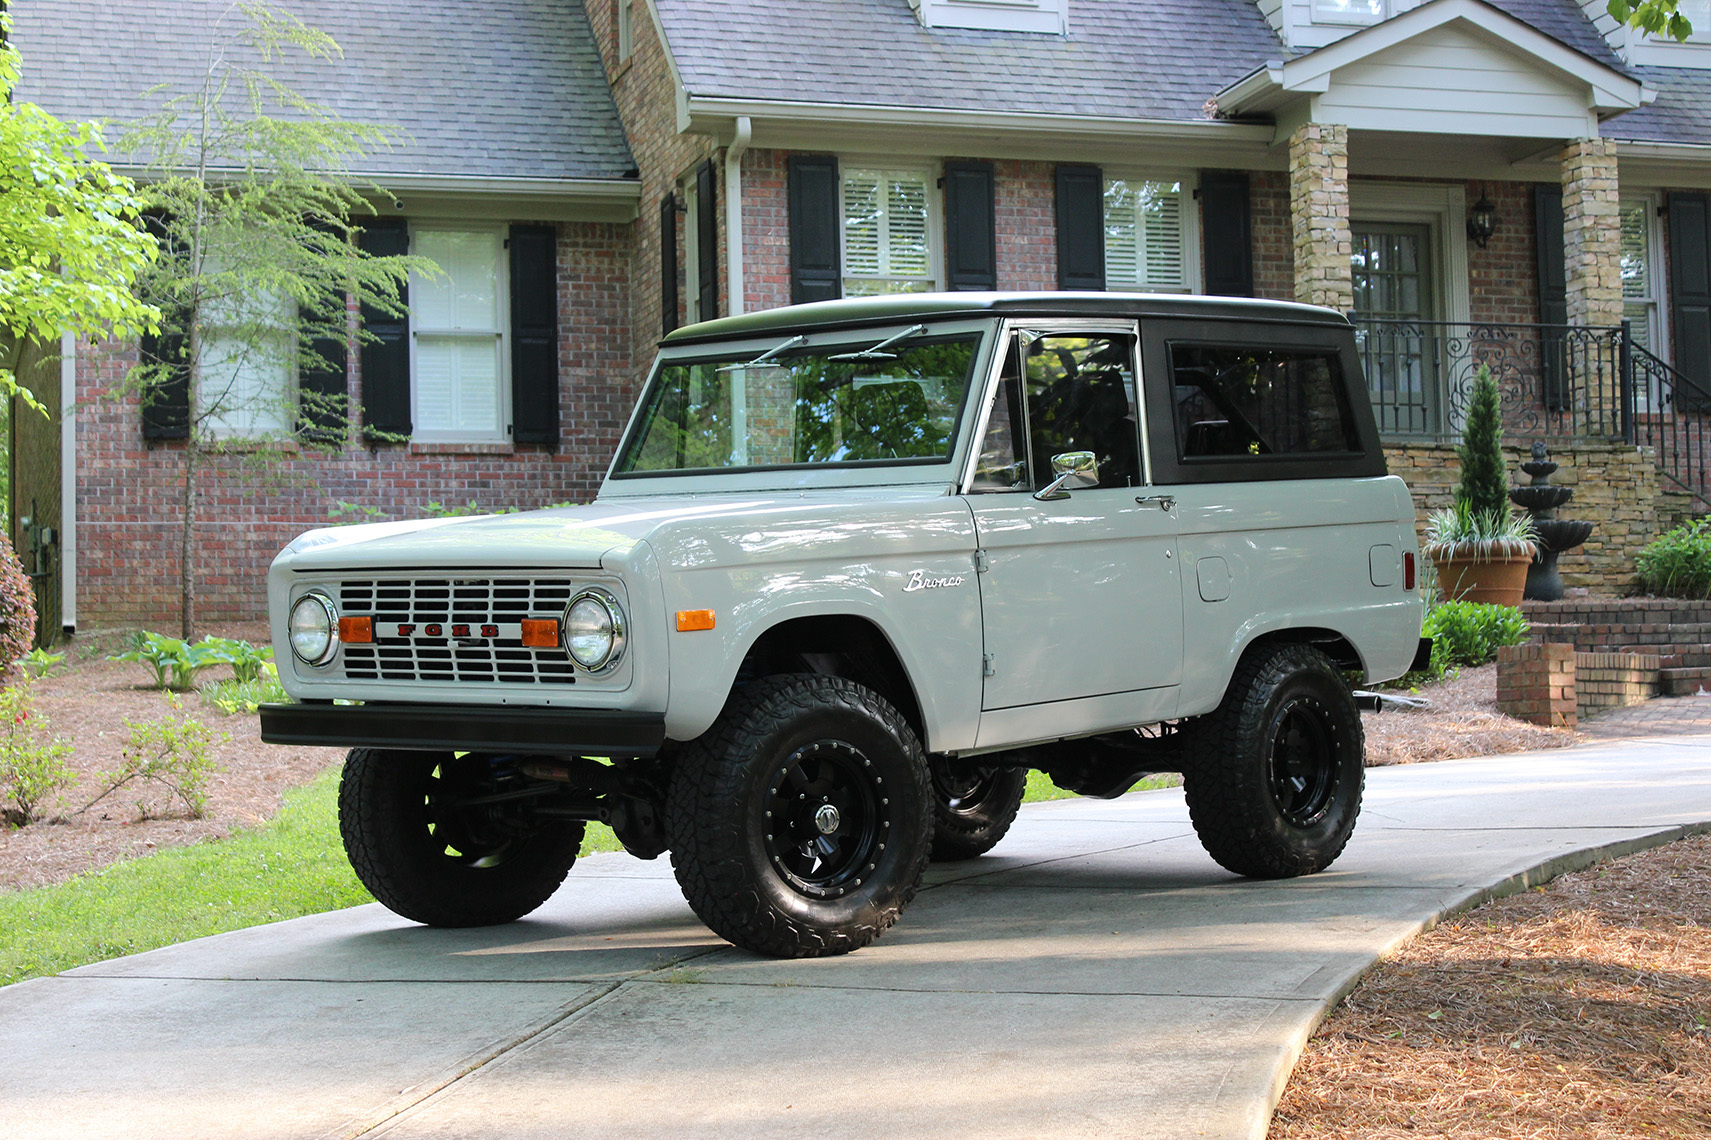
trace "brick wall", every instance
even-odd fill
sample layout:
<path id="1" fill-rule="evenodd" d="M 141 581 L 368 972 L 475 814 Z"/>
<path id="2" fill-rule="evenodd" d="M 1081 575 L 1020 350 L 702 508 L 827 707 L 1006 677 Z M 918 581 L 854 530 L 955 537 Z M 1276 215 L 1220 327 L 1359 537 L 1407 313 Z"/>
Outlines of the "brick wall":
<path id="1" fill-rule="evenodd" d="M 1559 644 L 1529 644 L 1500 648 L 1498 658 L 1496 702 L 1500 711 L 1532 723 L 1554 727 L 1575 727 L 1578 719 L 1575 690 L 1576 676 L 1575 652 L 1572 646 Z"/>
<path id="2" fill-rule="evenodd" d="M 344 501 L 361 509 L 352 519 L 421 517 L 428 503 L 529 508 L 594 496 L 633 401 L 625 373 L 631 352 L 628 226 L 576 222 L 559 227 L 559 277 L 561 449 L 508 445 L 406 444 L 369 448 L 353 437 L 335 453 L 290 450 L 279 460 L 259 453 L 199 457 L 199 521 L 195 535 L 200 621 L 248 620 L 265 614 L 265 568 L 281 547 L 303 530 L 327 524 L 334 504 Z M 143 624 L 167 630 L 177 624 L 179 608 L 180 527 L 186 454 L 184 443 L 144 444 L 136 398 L 109 398 L 136 360 L 136 345 L 111 343 L 78 358 L 77 466 L 79 624 L 88 627 Z M 352 352 L 349 377 L 353 420 L 361 403 L 360 355 Z"/>
<path id="3" fill-rule="evenodd" d="M 1286 172 L 1257 171 L 1250 174 L 1250 204 L 1255 294 L 1259 298 L 1279 300 L 1294 300 L 1293 240 L 1288 177 Z"/>
<path id="4" fill-rule="evenodd" d="M 788 305 L 791 300 L 788 183 L 788 151 L 750 148 L 742 158 L 744 202 L 743 215 L 743 249 L 746 311 L 758 311 Z"/>
<path id="5" fill-rule="evenodd" d="M 1575 489 L 1575 497 L 1557 511 L 1559 517 L 1594 521 L 1594 529 L 1585 546 L 1562 554 L 1559 564 L 1566 585 L 1613 593 L 1634 587 L 1633 560 L 1639 549 L 1689 511 L 1687 495 L 1662 489 L 1654 459 L 1650 449 L 1592 442 L 1571 442 L 1554 446 L 1550 458 L 1560 465 L 1551 482 Z M 1422 540 L 1427 512 L 1451 505 L 1460 465 L 1452 444 L 1393 444 L 1384 448 L 1391 473 L 1402 477 L 1413 493 Z M 1516 446 L 1504 449 L 1513 485 L 1525 480 L 1518 467 L 1526 453 Z"/>
<path id="6" fill-rule="evenodd" d="M 1464 188 L 1469 209 L 1484 194 L 1496 208 L 1497 228 L 1484 249 L 1471 239 L 1466 243 L 1469 284 L 1469 318 L 1475 322 L 1530 324 L 1540 321 L 1536 235 L 1531 184 L 1522 182 L 1469 183 Z"/>
<path id="7" fill-rule="evenodd" d="M 1576 652 L 1575 657 L 1575 698 L 1578 718 L 1585 719 L 1603 710 L 1642 703 L 1657 694 L 1660 660 L 1657 656 L 1599 652 Z"/>
<path id="8" fill-rule="evenodd" d="M 995 163 L 995 188 L 998 288 L 1002 290 L 1052 290 L 1057 288 L 1056 216 L 1055 209 L 1056 185 L 1055 163 L 1000 161 Z"/>

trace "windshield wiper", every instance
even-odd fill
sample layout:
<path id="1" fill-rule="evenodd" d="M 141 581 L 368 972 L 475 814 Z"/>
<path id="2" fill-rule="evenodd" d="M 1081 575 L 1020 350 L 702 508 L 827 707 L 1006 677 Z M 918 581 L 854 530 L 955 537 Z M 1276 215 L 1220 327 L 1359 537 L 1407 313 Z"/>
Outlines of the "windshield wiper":
<path id="1" fill-rule="evenodd" d="M 783 342 L 749 361 L 718 366 L 715 371 L 721 373 L 743 369 L 769 362 L 774 357 L 783 352 L 807 342 L 808 336 L 799 334 Z"/>
<path id="2" fill-rule="evenodd" d="M 927 331 L 927 325 L 917 324 L 864 350 L 854 352 L 830 355 L 829 360 L 839 361 L 878 359 L 896 359 L 896 354 L 883 351 L 888 347 L 901 341 Z"/>

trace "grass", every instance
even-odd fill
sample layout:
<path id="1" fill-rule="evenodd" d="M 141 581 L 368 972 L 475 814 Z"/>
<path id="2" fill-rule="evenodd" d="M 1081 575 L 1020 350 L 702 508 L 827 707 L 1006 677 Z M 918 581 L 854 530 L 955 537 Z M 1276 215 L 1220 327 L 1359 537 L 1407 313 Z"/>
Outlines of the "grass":
<path id="1" fill-rule="evenodd" d="M 280 815 L 265 824 L 221 840 L 165 850 L 121 862 L 50 887 L 0 894 L 0 985 L 56 973 L 90 963 L 241 928 L 359 905 L 373 900 L 350 869 L 339 838 L 336 803 L 339 772 L 334 769 L 286 795 Z M 1058 788 L 1041 772 L 1030 772 L 1025 802 L 1070 798 L 1074 794 Z M 622 850 L 610 827 L 589 823 L 581 854 Z M 1167 787 L 1181 780 L 1169 775 L 1147 778 L 1138 788 Z"/>

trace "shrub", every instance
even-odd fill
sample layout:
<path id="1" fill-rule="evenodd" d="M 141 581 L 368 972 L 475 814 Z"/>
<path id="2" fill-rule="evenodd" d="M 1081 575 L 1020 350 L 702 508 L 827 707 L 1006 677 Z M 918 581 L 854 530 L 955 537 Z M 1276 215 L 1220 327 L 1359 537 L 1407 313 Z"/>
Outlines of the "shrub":
<path id="1" fill-rule="evenodd" d="M 140 819 L 157 818 L 176 801 L 181 802 L 191 818 L 199 818 L 205 813 L 207 784 L 217 767 L 208 753 L 212 743 L 229 738 L 224 734 L 218 735 L 193 717 L 172 716 L 144 723 L 127 719 L 120 768 L 98 774 L 94 781 L 102 790 L 76 813 L 81 815 L 120 789 L 129 788 L 140 797 L 134 802 Z"/>
<path id="2" fill-rule="evenodd" d="M 60 738 L 49 739 L 46 719 L 34 713 L 29 685 L 26 680 L 0 692 L 0 821 L 13 826 L 24 826 L 38 817 L 41 806 L 48 796 L 71 785 L 75 777 L 63 760 L 72 750 L 72 745 Z"/>
<path id="3" fill-rule="evenodd" d="M 1641 588 L 1648 593 L 1670 597 L 1705 598 L 1711 595 L 1711 518 L 1699 518 L 1670 530 L 1643 548 L 1636 557 L 1636 568 Z"/>
<path id="4" fill-rule="evenodd" d="M 200 691 L 203 702 L 227 715 L 254 714 L 261 703 L 289 703 L 291 699 L 280 683 L 273 666 L 269 663 L 264 674 L 254 679 L 222 681 L 204 686 Z"/>
<path id="5" fill-rule="evenodd" d="M 1477 666 L 1493 660 L 1501 646 L 1518 644 L 1524 640 L 1531 626 L 1518 608 L 1485 603 L 1450 601 L 1435 606 L 1426 616 L 1421 633 L 1434 639 L 1434 664 L 1438 663 L 1441 651 L 1443 665 Z"/>
<path id="6" fill-rule="evenodd" d="M 9 541 L 0 534 L 0 672 L 10 672 L 13 663 L 26 656 L 34 645 L 37 616 L 33 587 Z"/>
<path id="7" fill-rule="evenodd" d="M 66 652 L 56 653 L 37 647 L 20 659 L 18 663 L 30 679 L 38 679 L 51 675 L 63 666 Z"/>
<path id="8" fill-rule="evenodd" d="M 128 651 L 115 655 L 110 659 L 143 663 L 151 670 L 155 688 L 182 692 L 194 688 L 196 677 L 205 670 L 223 664 L 231 665 L 238 680 L 254 680 L 273 653 L 270 647 L 257 648 L 244 641 L 207 636 L 200 642 L 190 645 L 183 640 L 143 631 L 130 634 Z"/>

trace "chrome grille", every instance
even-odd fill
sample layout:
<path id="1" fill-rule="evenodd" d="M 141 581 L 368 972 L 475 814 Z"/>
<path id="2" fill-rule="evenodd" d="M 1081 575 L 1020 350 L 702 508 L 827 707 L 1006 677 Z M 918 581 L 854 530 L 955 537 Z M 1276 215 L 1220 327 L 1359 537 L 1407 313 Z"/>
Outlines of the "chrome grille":
<path id="1" fill-rule="evenodd" d="M 388 681 L 434 681 L 574 684 L 574 668 L 561 647 L 531 648 L 509 639 L 449 636 L 452 625 L 504 625 L 508 632 L 525 618 L 560 619 L 578 585 L 567 579 L 492 578 L 439 578 L 352 580 L 339 584 L 339 607 L 342 617 L 373 616 L 375 624 L 374 643 L 343 645 L 344 670 L 346 678 Z M 400 625 L 418 627 L 416 636 L 396 636 Z M 426 636 L 429 626 L 444 626 L 448 636 Z"/>

